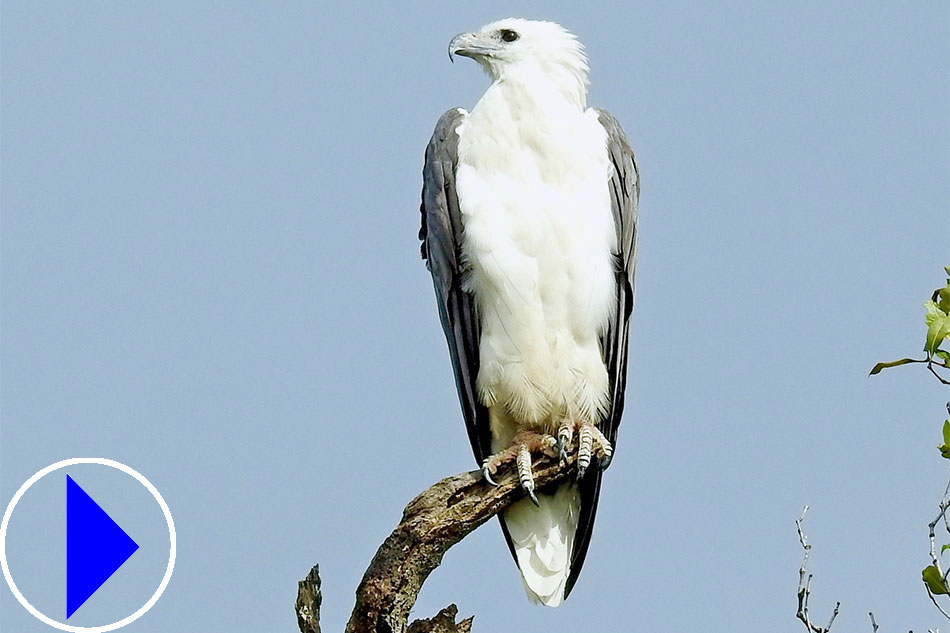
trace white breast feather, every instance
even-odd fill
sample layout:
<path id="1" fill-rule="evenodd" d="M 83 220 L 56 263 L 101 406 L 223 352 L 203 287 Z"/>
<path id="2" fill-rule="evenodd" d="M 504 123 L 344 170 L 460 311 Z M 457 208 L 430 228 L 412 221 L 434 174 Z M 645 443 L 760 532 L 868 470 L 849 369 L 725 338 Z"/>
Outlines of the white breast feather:
<path id="1" fill-rule="evenodd" d="M 503 404 L 520 423 L 548 428 L 566 417 L 598 422 L 606 410 L 609 383 L 598 340 L 608 324 L 616 294 L 612 254 L 617 245 L 608 189 L 609 170 L 605 134 L 594 113 L 560 112 L 547 126 L 561 132 L 553 136 L 542 130 L 527 139 L 519 126 L 505 126 L 485 112 L 489 91 L 466 121 L 460 142 L 457 184 L 464 225 L 463 256 L 467 267 L 466 288 L 475 295 L 482 329 L 477 390 L 485 405 Z"/>
<path id="2" fill-rule="evenodd" d="M 511 86 L 493 84 L 457 131 L 460 136 L 457 187 L 464 228 L 462 252 L 466 268 L 465 289 L 474 294 L 481 326 L 480 367 L 476 382 L 479 399 L 489 408 L 493 452 L 506 448 L 519 428 L 530 428 L 552 434 L 563 419 L 599 422 L 608 408 L 609 379 L 598 341 L 611 319 L 616 295 L 613 254 L 618 246 L 608 187 L 610 172 L 605 132 L 593 110 L 579 111 L 539 82 L 520 100 Z M 553 495 L 539 494 L 539 509 L 524 500 L 511 506 L 504 515 L 528 595 L 533 601 L 556 607 L 563 600 L 578 519 L 579 497 L 576 486 L 563 484 Z"/>

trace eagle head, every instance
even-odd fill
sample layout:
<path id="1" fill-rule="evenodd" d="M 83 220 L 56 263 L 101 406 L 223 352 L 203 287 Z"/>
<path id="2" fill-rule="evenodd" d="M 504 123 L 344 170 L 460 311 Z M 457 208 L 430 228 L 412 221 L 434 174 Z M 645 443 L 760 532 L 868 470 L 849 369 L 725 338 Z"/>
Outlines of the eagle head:
<path id="1" fill-rule="evenodd" d="M 450 60 L 455 54 L 476 59 L 494 80 L 498 81 L 514 73 L 539 71 L 551 77 L 572 78 L 586 93 L 588 66 L 583 46 L 573 34 L 558 24 L 547 21 L 537 21 L 515 18 L 507 18 L 487 24 L 476 31 L 456 35 L 449 44 Z"/>

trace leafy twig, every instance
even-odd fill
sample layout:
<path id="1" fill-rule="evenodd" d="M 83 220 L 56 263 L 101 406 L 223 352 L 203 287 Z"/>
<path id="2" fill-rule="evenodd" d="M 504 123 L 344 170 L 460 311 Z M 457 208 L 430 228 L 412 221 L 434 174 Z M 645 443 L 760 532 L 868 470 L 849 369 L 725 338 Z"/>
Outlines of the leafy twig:
<path id="1" fill-rule="evenodd" d="M 923 304 L 926 310 L 925 320 L 927 331 L 923 350 L 927 356 L 923 359 L 903 358 L 895 361 L 879 363 L 872 368 L 869 375 L 874 375 L 879 373 L 884 369 L 912 363 L 925 363 L 929 371 L 944 385 L 950 385 L 950 380 L 943 377 L 936 367 L 950 371 L 950 351 L 941 347 L 945 342 L 950 341 L 950 267 L 945 267 L 947 278 L 945 286 L 934 291 L 930 299 Z"/>
<path id="2" fill-rule="evenodd" d="M 943 378 L 936 370 L 934 366 L 946 369 L 950 369 L 950 365 L 944 362 L 940 362 L 931 357 L 922 359 L 904 358 L 894 361 L 877 363 L 869 373 L 869 376 L 878 374 L 884 369 L 908 364 L 919 363 L 923 363 L 927 365 L 927 369 L 942 383 L 946 385 L 950 385 L 950 381 Z"/>

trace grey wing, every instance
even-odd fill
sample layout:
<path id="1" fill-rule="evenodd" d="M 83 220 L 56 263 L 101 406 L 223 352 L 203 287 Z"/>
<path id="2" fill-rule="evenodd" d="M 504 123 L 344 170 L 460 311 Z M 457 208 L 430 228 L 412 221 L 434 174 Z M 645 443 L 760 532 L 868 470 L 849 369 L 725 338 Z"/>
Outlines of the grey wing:
<path id="1" fill-rule="evenodd" d="M 618 248 L 615 254 L 617 291 L 614 313 L 610 326 L 600 341 L 602 354 L 610 380 L 610 405 L 608 413 L 599 426 L 616 450 L 616 438 L 623 410 L 626 379 L 629 322 L 634 306 L 634 280 L 637 246 L 637 209 L 640 185 L 639 175 L 633 151 L 618 121 L 606 111 L 597 109 L 598 118 L 607 133 L 607 149 L 613 172 L 609 184 L 612 210 L 618 239 Z M 589 468 L 580 484 L 581 505 L 572 556 L 571 571 L 566 585 L 565 599 L 573 588 L 582 567 L 589 545 L 598 503 L 603 471 L 597 468 Z"/>
<path id="2" fill-rule="evenodd" d="M 607 132 L 609 157 L 613 168 L 610 184 L 611 203 L 618 240 L 618 249 L 615 257 L 617 266 L 616 273 L 618 294 L 611 326 L 601 339 L 602 354 L 609 373 L 611 388 L 611 400 L 610 411 L 601 428 L 613 445 L 615 441 L 623 410 L 626 378 L 629 321 L 634 307 L 635 275 L 637 244 L 638 203 L 640 186 L 639 175 L 633 151 L 618 121 L 606 111 L 597 109 L 599 120 Z"/>
<path id="3" fill-rule="evenodd" d="M 479 340 L 480 330 L 473 297 L 462 289 L 463 266 L 461 252 L 462 223 L 455 181 L 459 137 L 456 130 L 465 117 L 465 112 L 454 108 L 441 116 L 426 150 L 423 177 L 420 238 L 422 242 L 422 255 L 432 276 L 441 322 L 452 361 L 459 398 L 470 442 L 479 464 L 490 455 L 491 443 L 488 411 L 477 399 L 475 383 L 479 367 Z"/>

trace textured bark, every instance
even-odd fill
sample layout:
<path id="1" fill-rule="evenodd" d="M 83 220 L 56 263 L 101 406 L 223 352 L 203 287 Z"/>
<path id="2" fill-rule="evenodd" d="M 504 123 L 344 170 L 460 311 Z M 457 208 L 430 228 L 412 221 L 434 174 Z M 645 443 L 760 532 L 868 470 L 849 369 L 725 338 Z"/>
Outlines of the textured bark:
<path id="1" fill-rule="evenodd" d="M 456 623 L 455 619 L 459 610 L 455 604 L 451 604 L 439 612 L 434 618 L 417 620 L 408 626 L 407 633 L 470 633 L 473 620 L 472 616 L 460 622 Z"/>
<path id="2" fill-rule="evenodd" d="M 319 573 L 319 565 L 315 565 L 304 580 L 298 582 L 298 594 L 295 607 L 297 616 L 299 630 L 303 633 L 320 633 L 319 618 L 320 608 L 322 603 L 321 584 Z"/>
<path id="3" fill-rule="evenodd" d="M 408 624 L 408 617 L 426 578 L 441 562 L 446 551 L 488 520 L 525 496 L 513 468 L 496 477 L 499 486 L 488 485 L 477 470 L 446 478 L 431 486 L 408 504 L 397 527 L 378 549 L 356 592 L 356 602 L 345 633 L 470 633 L 472 618 L 456 623 L 457 607 L 451 604 L 433 618 Z M 297 602 L 298 623 L 301 633 L 319 632 L 319 577 L 315 566 L 306 580 L 301 582 Z M 561 467 L 555 459 L 545 457 L 535 463 L 534 468 L 537 489 L 542 491 L 565 480 L 575 472 L 573 455 L 568 467 Z M 316 601 L 309 599 L 315 585 Z M 302 619 L 302 611 L 310 618 Z"/>

